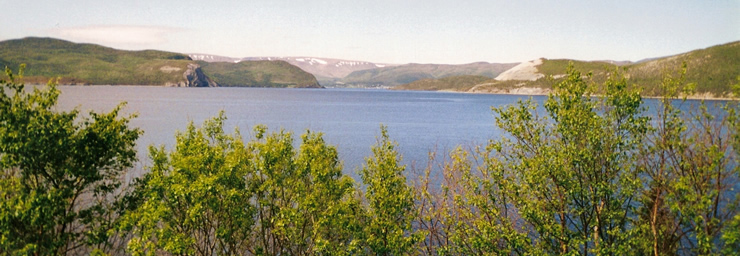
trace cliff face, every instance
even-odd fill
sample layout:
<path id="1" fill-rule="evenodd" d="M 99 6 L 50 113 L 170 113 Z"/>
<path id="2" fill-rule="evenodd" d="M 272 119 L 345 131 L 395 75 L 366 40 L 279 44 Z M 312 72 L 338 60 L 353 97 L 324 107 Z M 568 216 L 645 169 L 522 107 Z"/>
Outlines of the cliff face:
<path id="1" fill-rule="evenodd" d="M 183 75 L 187 82 L 187 87 L 218 87 L 219 85 L 210 78 L 205 75 L 198 64 L 188 64 L 188 68 Z"/>
<path id="2" fill-rule="evenodd" d="M 203 72 L 199 64 L 188 64 L 186 71 L 183 74 L 184 81 L 176 83 L 167 83 L 166 86 L 179 87 L 218 87 L 219 85 L 206 75 Z"/>

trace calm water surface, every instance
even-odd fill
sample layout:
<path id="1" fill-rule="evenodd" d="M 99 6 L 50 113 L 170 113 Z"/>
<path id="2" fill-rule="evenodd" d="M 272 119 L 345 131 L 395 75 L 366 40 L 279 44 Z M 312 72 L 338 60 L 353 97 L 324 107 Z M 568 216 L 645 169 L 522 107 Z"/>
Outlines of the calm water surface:
<path id="1" fill-rule="evenodd" d="M 337 146 L 346 173 L 356 177 L 356 172 L 371 153 L 370 147 L 375 143 L 380 124 L 387 125 L 391 138 L 399 142 L 399 150 L 403 157 L 403 162 L 409 166 L 422 167 L 426 165 L 429 152 L 436 149 L 440 152 L 448 151 L 458 145 L 468 146 L 485 143 L 490 139 L 499 137 L 499 132 L 495 126 L 491 107 L 514 103 L 529 96 L 463 94 L 455 93 L 394 91 L 380 90 L 229 88 L 178 88 L 135 86 L 61 86 L 59 110 L 66 110 L 77 107 L 82 111 L 109 111 L 122 100 L 128 102 L 125 113 L 138 113 L 138 117 L 131 122 L 133 126 L 142 128 L 145 133 L 138 141 L 139 157 L 144 166 L 148 163 L 146 148 L 150 145 L 163 145 L 171 149 L 175 141 L 174 134 L 176 130 L 184 130 L 190 121 L 198 124 L 224 110 L 228 118 L 226 125 L 227 133 L 238 127 L 244 136 L 252 136 L 252 128 L 258 124 L 265 124 L 272 131 L 283 129 L 294 132 L 297 141 L 305 130 L 323 132 L 327 142 Z M 545 97 L 534 97 L 541 101 Z"/>
<path id="2" fill-rule="evenodd" d="M 129 102 L 124 112 L 139 114 L 130 124 L 145 130 L 138 142 L 140 164 L 127 178 L 139 176 L 144 166 L 148 165 L 147 150 L 148 145 L 164 145 L 170 150 L 175 143 L 174 135 L 176 130 L 184 130 L 191 120 L 199 125 L 205 120 L 217 115 L 223 109 L 227 117 L 226 128 L 229 133 L 238 127 L 246 139 L 251 139 L 253 126 L 264 123 L 272 131 L 283 129 L 293 132 L 297 144 L 301 134 L 308 130 L 324 133 L 325 140 L 330 144 L 337 146 L 346 173 L 356 178 L 365 158 L 371 155 L 371 148 L 379 134 L 379 125 L 387 125 L 391 138 L 398 142 L 403 161 L 409 168 L 421 168 L 426 167 L 429 151 L 447 152 L 459 145 L 470 146 L 484 144 L 490 139 L 500 138 L 501 132 L 495 126 L 495 121 L 491 107 L 516 103 L 520 99 L 526 99 L 531 96 L 474 94 L 350 89 L 280 89 L 258 88 L 179 88 L 136 86 L 61 86 L 59 110 L 66 110 L 78 107 L 83 113 L 91 110 L 108 112 L 121 101 Z M 653 109 L 660 103 L 656 100 L 647 99 L 645 105 Z M 691 101 L 679 105 L 683 108 L 693 105 L 698 101 Z M 541 104 L 546 96 L 534 96 L 535 101 Z"/>

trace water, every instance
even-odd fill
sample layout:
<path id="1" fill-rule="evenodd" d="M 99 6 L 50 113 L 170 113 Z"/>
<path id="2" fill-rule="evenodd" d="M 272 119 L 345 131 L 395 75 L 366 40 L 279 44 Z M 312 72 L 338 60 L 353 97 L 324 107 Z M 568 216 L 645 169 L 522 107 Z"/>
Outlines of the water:
<path id="1" fill-rule="evenodd" d="M 325 140 L 330 144 L 337 146 L 346 173 L 358 179 L 357 172 L 364 162 L 364 158 L 371 155 L 371 147 L 376 141 L 380 124 L 387 125 L 391 139 L 398 141 L 404 164 L 411 168 L 425 168 L 430 150 L 443 154 L 460 145 L 469 147 L 486 143 L 491 139 L 498 139 L 503 135 L 496 126 L 491 107 L 512 104 L 531 96 L 473 94 L 350 89 L 282 89 L 260 88 L 183 88 L 132 86 L 62 86 L 58 109 L 67 110 L 77 107 L 84 113 L 91 110 L 108 112 L 120 102 L 128 102 L 123 113 L 137 113 L 138 117 L 132 120 L 131 125 L 140 128 L 146 133 L 137 141 L 140 163 L 126 178 L 140 176 L 144 166 L 148 165 L 147 150 L 148 145 L 162 145 L 172 150 L 175 131 L 184 129 L 191 120 L 197 125 L 224 110 L 227 116 L 226 129 L 229 133 L 238 127 L 246 139 L 252 138 L 252 128 L 258 124 L 265 124 L 272 131 L 283 129 L 293 132 L 297 147 L 300 134 L 309 129 L 313 132 L 323 132 Z M 647 115 L 654 115 L 659 101 L 646 98 L 645 105 L 651 108 Z M 677 105 L 685 110 L 698 103 L 696 100 Z M 541 105 L 546 96 L 533 96 L 534 100 Z"/>
<path id="2" fill-rule="evenodd" d="M 327 143 L 337 146 L 346 173 L 355 177 L 364 162 L 364 158 L 371 155 L 371 146 L 375 143 L 381 124 L 386 125 L 392 139 L 399 143 L 399 151 L 403 156 L 403 161 L 409 168 L 426 166 L 429 152 L 435 150 L 441 153 L 452 149 L 458 145 L 470 146 L 485 143 L 500 136 L 500 131 L 496 128 L 491 107 L 514 103 L 530 96 L 468 94 L 454 93 L 374 90 L 328 89 L 216 88 L 180 88 L 133 86 L 62 86 L 58 110 L 67 110 L 77 107 L 83 112 L 91 110 L 108 112 L 120 102 L 128 102 L 123 113 L 137 113 L 138 117 L 132 120 L 131 125 L 143 129 L 145 133 L 138 141 L 139 157 L 142 163 L 131 175 L 138 176 L 142 170 L 140 166 L 148 163 L 146 151 L 149 145 L 163 145 L 170 150 L 175 143 L 174 134 L 176 130 L 184 130 L 191 120 L 197 125 L 224 110 L 228 119 L 226 123 L 227 133 L 239 128 L 245 138 L 252 137 L 252 128 L 258 124 L 266 124 L 271 132 L 281 129 L 294 132 L 296 142 L 308 128 L 313 132 L 323 132 Z M 542 101 L 546 97 L 536 96 L 537 101 Z"/>

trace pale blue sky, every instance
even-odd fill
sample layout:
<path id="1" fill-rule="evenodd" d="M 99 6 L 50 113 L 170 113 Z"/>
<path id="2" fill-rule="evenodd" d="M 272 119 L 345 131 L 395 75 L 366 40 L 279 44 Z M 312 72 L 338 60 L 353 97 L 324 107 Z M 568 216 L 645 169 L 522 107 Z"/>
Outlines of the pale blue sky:
<path id="1" fill-rule="evenodd" d="M 521 62 L 541 57 L 589 60 L 633 60 L 670 55 L 719 44 L 740 40 L 740 0 L 690 1 L 449 1 L 425 0 L 421 1 L 385 0 L 372 1 L 324 0 L 311 1 L 249 0 L 242 1 L 134 0 L 119 1 L 77 0 L 34 1 L 0 0 L 0 41 L 31 36 L 55 37 L 78 42 L 96 43 L 120 49 L 155 49 L 189 53 L 205 53 L 235 57 L 262 56 L 305 56 L 362 60 L 384 63 L 420 63 Z"/>

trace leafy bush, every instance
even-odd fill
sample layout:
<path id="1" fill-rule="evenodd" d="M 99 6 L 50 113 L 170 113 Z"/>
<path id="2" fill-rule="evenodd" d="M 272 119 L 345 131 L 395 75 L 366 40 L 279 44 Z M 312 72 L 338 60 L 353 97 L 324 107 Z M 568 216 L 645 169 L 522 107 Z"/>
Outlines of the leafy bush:
<path id="1" fill-rule="evenodd" d="M 35 88 L 29 93 L 21 82 L 24 66 L 20 67 L 17 75 L 6 69 L 7 80 L 0 80 L 0 167 L 3 171 L 0 181 L 0 251 L 10 254 L 73 254 L 88 253 L 94 249 L 109 248 L 112 242 L 108 232 L 120 212 L 116 212 L 117 192 L 121 184 L 119 176 L 136 162 L 135 142 L 142 131 L 128 126 L 130 117 L 118 117 L 123 104 L 108 113 L 89 113 L 89 117 L 82 117 L 76 109 L 66 113 L 53 111 L 59 94 L 54 82 L 50 82 L 45 90 Z"/>

